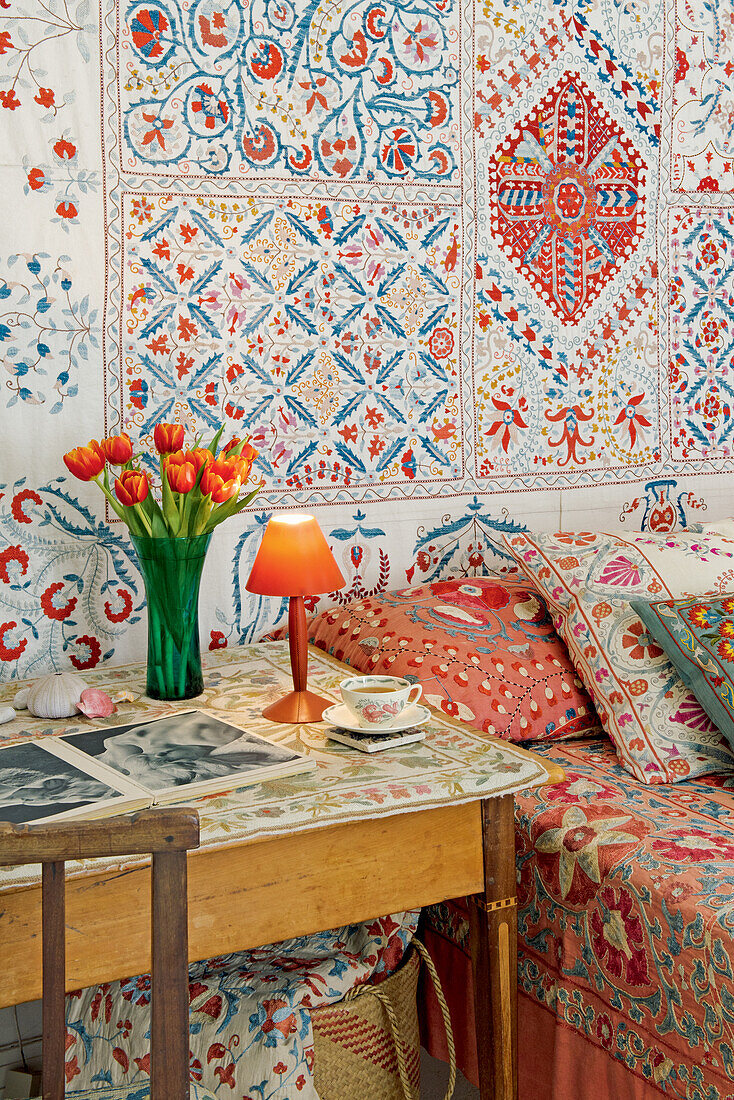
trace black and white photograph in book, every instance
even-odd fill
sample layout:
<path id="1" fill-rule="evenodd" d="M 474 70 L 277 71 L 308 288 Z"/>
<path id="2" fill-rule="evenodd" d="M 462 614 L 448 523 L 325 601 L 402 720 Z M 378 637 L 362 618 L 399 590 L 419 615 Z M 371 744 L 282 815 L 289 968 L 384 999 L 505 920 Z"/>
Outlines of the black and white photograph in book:
<path id="1" fill-rule="evenodd" d="M 200 711 L 192 711 L 106 729 L 98 729 L 61 738 L 62 742 L 108 766 L 152 792 L 219 779 L 224 779 L 235 774 L 286 765 L 301 759 L 299 754 L 283 746 L 276 745 Z"/>
<path id="2" fill-rule="evenodd" d="M 0 820 L 13 824 L 26 823 L 81 809 L 96 802 L 120 798 L 120 792 L 80 770 L 72 764 L 45 751 L 38 744 L 28 742 L 3 748 L 0 758 Z"/>

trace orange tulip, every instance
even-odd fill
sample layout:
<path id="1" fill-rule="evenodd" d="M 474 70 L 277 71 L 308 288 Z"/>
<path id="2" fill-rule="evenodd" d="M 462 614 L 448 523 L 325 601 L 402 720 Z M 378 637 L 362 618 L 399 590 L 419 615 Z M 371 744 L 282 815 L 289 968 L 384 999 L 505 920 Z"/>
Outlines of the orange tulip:
<path id="1" fill-rule="evenodd" d="M 252 468 L 253 462 L 258 453 L 251 444 L 245 443 L 241 454 L 235 454 L 227 456 L 227 461 L 235 464 L 240 478 L 243 483 L 247 482 Z"/>
<path id="2" fill-rule="evenodd" d="M 154 431 L 154 440 L 156 448 L 159 454 L 169 454 L 178 451 L 182 448 L 184 439 L 184 430 L 182 425 L 161 423 L 155 426 Z"/>
<path id="3" fill-rule="evenodd" d="M 190 492 L 196 482 L 197 470 L 195 463 L 191 458 L 190 453 L 179 450 L 175 453 L 170 454 L 167 460 L 165 470 L 171 489 L 177 492 L 185 493 Z"/>
<path id="4" fill-rule="evenodd" d="M 197 474 L 203 465 L 207 464 L 213 461 L 213 455 L 207 448 L 197 448 L 186 452 L 187 459 L 193 462 L 196 468 Z"/>
<path id="5" fill-rule="evenodd" d="M 222 448 L 222 455 L 227 455 L 229 451 L 232 451 L 240 445 L 242 441 L 240 437 L 235 436 L 224 446 Z"/>
<path id="6" fill-rule="evenodd" d="M 91 481 L 99 475 L 105 466 L 105 456 L 101 447 L 96 439 L 91 439 L 87 446 L 78 446 L 63 456 L 63 461 L 72 474 L 83 481 Z"/>
<path id="7" fill-rule="evenodd" d="M 227 459 L 218 459 L 206 467 L 202 475 L 200 486 L 203 495 L 210 495 L 214 503 L 221 504 L 237 494 L 241 486 L 241 482 L 237 462 Z"/>
<path id="8" fill-rule="evenodd" d="M 129 436 L 125 431 L 118 435 L 108 437 L 102 441 L 101 446 L 107 461 L 111 464 L 118 465 L 122 465 L 130 461 L 133 451 L 132 444 Z"/>
<path id="9" fill-rule="evenodd" d="M 115 488 L 117 497 L 123 505 L 130 506 L 141 503 L 148 496 L 149 488 L 148 476 L 142 470 L 126 470 L 121 472 L 120 477 L 115 480 Z"/>

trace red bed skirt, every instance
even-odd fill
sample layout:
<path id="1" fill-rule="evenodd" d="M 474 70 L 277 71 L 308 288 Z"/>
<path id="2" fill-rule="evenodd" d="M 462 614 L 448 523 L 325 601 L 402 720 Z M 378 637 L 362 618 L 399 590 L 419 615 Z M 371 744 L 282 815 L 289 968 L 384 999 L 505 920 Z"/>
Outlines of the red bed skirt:
<path id="1" fill-rule="evenodd" d="M 591 1100 L 645 1100 L 661 1095 L 657 1089 L 559 1021 L 551 1012 L 521 993 L 518 997 L 518 1062 L 519 1100 Z M 473 988 L 470 959 L 456 946 L 426 927 L 422 936 L 436 965 L 449 1005 L 459 1068 L 467 1079 L 477 1086 L 478 1080 L 474 1023 Z M 430 982 L 421 982 L 421 1040 L 431 1056 L 447 1061 L 447 1050 L 443 1020 Z"/>

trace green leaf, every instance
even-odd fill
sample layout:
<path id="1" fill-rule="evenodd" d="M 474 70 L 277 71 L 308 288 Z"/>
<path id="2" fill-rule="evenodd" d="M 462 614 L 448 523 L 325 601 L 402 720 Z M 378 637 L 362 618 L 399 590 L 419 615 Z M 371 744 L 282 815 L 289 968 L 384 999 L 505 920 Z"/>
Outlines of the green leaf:
<path id="1" fill-rule="evenodd" d="M 207 449 L 208 449 L 216 459 L 218 445 L 225 427 L 224 422 L 214 436 Z"/>

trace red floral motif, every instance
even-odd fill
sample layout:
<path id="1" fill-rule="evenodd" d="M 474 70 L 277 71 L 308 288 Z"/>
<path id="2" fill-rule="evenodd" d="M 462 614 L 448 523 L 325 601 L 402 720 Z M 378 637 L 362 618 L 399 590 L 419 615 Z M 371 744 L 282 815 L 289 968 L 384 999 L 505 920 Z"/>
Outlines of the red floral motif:
<path id="1" fill-rule="evenodd" d="M 160 149 L 165 151 L 166 147 L 165 140 L 165 132 L 173 127 L 174 119 L 170 118 L 163 118 L 155 114 L 151 113 L 142 112 L 143 119 L 151 126 L 150 130 L 146 132 L 142 140 L 143 145 L 149 145 L 156 141 Z"/>
<path id="2" fill-rule="evenodd" d="M 280 48 L 272 43 L 262 41 L 253 43 L 253 53 L 249 59 L 250 66 L 254 74 L 261 80 L 274 80 L 282 70 L 284 62 L 284 58 Z"/>
<path id="3" fill-rule="evenodd" d="M 70 662 L 79 670 L 85 670 L 95 667 L 98 663 L 101 656 L 101 646 L 98 640 L 93 636 L 85 634 L 79 636 L 75 639 L 74 644 L 77 648 L 77 654 L 70 654 Z"/>
<path id="4" fill-rule="evenodd" d="M 27 173 L 27 177 L 29 186 L 32 190 L 39 190 L 43 189 L 46 183 L 46 178 L 44 172 L 39 168 L 33 168 Z"/>
<path id="5" fill-rule="evenodd" d="M 275 1014 L 288 1007 L 287 1001 L 277 998 L 260 1002 L 265 1014 L 265 1020 L 259 1025 L 262 1033 L 267 1034 L 274 1030 L 280 1031 L 284 1039 L 295 1033 L 296 1029 L 296 1018 L 293 1012 L 287 1014 L 279 1020 L 274 1020 Z"/>
<path id="6" fill-rule="evenodd" d="M 64 602 L 58 598 L 58 594 L 64 590 L 64 582 L 54 582 L 42 593 L 40 601 L 43 612 L 49 619 L 62 621 L 71 615 L 77 603 L 77 597 L 72 596 Z"/>
<path id="7" fill-rule="evenodd" d="M 676 61 L 675 82 L 677 83 L 684 80 L 689 68 L 689 63 L 684 51 L 679 48 L 681 47 L 676 47 Z"/>
<path id="8" fill-rule="evenodd" d="M 220 631 L 211 629 L 210 634 L 209 650 L 223 649 L 227 647 L 228 642 L 226 636 Z"/>
<path id="9" fill-rule="evenodd" d="M 597 541 L 599 533 L 579 531 L 574 533 L 564 532 L 557 532 L 554 537 L 559 543 L 571 546 L 582 547 L 591 545 Z"/>
<path id="10" fill-rule="evenodd" d="M 56 212 L 61 217 L 65 219 L 72 219 L 76 218 L 78 214 L 78 210 L 75 204 L 69 201 L 61 201 L 56 207 Z"/>
<path id="11" fill-rule="evenodd" d="M 122 983 L 120 991 L 123 998 L 135 1005 L 146 1005 L 150 1003 L 151 984 L 150 975 L 140 975 L 140 976 Z M 135 1063 L 140 1065 L 137 1058 Z"/>
<path id="12" fill-rule="evenodd" d="M 432 333 L 429 339 L 429 348 L 434 358 L 439 359 L 448 358 L 453 351 L 455 342 L 452 330 L 446 327 L 437 327 Z"/>
<path id="13" fill-rule="evenodd" d="M 606 1013 L 600 1013 L 597 1019 L 596 1028 L 596 1034 L 600 1041 L 601 1045 L 604 1049 L 611 1049 L 614 1038 L 614 1030 L 611 1019 Z"/>
<path id="14" fill-rule="evenodd" d="M 219 1078 L 221 1083 L 228 1085 L 231 1089 L 235 1089 L 235 1081 L 234 1077 L 235 1063 L 233 1062 L 226 1067 L 219 1066 L 215 1067 L 214 1072 Z"/>
<path id="15" fill-rule="evenodd" d="M 633 448 L 637 440 L 638 434 L 643 435 L 641 429 L 652 427 L 651 422 L 639 406 L 645 397 L 645 393 L 630 397 L 620 411 L 615 421 L 615 426 L 626 424 L 629 436 L 629 446 Z"/>
<path id="16" fill-rule="evenodd" d="M 16 621 L 12 620 L 0 624 L 0 659 L 9 662 L 17 660 L 24 651 L 28 643 L 27 638 L 11 638 L 11 634 L 17 631 L 18 625 Z"/>
<path id="17" fill-rule="evenodd" d="M 65 1073 L 66 1083 L 68 1084 L 77 1076 L 81 1073 L 78 1064 L 77 1056 L 75 1054 L 70 1060 L 65 1063 Z"/>
<path id="18" fill-rule="evenodd" d="M 105 1022 L 109 1023 L 112 1014 L 113 1000 L 109 992 L 110 987 L 109 983 L 103 983 L 97 990 L 91 1004 L 91 1012 L 92 1020 L 96 1022 L 100 1015 L 100 1011 L 103 1007 L 103 1017 Z"/>
<path id="19" fill-rule="evenodd" d="M 494 420 L 485 434 L 496 438 L 506 454 L 511 442 L 517 442 L 518 436 L 517 428 L 527 428 L 528 424 L 523 418 L 522 413 L 527 413 L 528 403 L 524 396 L 519 395 L 516 409 L 510 402 L 493 395 L 492 402 L 495 408 L 502 416 Z"/>
<path id="20" fill-rule="evenodd" d="M 116 592 L 116 599 L 121 606 L 117 610 L 113 610 L 111 601 L 107 600 L 104 604 L 105 615 L 110 622 L 117 623 L 125 621 L 129 616 L 133 608 L 133 601 L 131 595 L 126 589 L 119 587 Z"/>
<path id="21" fill-rule="evenodd" d="M 591 939 L 597 959 L 614 978 L 623 980 L 628 986 L 635 987 L 645 986 L 650 982 L 645 946 L 643 924 L 632 895 L 624 886 L 617 890 L 611 886 L 604 886 L 598 893 L 596 906 L 590 915 L 589 922 Z"/>
<path id="22" fill-rule="evenodd" d="M 17 97 L 14 90 L 11 89 L 6 91 L 0 91 L 0 104 L 4 108 L 13 111 L 21 106 L 21 102 Z"/>
<path id="23" fill-rule="evenodd" d="M 49 88 L 39 87 L 38 92 L 34 98 L 35 102 L 44 107 L 49 108 L 54 106 L 54 94 L 53 90 Z"/>
<path id="24" fill-rule="evenodd" d="M 734 861 L 734 844 L 701 828 L 681 829 L 673 829 L 664 837 L 653 841 L 653 848 L 660 855 L 675 863 L 696 864 L 704 861 L 715 862 L 719 864 L 723 861 L 730 862 Z"/>
<path id="25" fill-rule="evenodd" d="M 77 155 L 77 147 L 71 142 L 61 137 L 53 146 L 53 151 L 58 158 L 63 161 L 70 161 Z"/>
<path id="26" fill-rule="evenodd" d="M 38 493 L 32 490 L 24 489 L 14 495 L 11 505 L 11 511 L 14 519 L 19 523 L 30 524 L 33 522 L 33 518 L 24 511 L 23 506 L 26 501 L 31 501 L 39 506 L 43 504 L 42 499 Z"/>
<path id="27" fill-rule="evenodd" d="M 663 654 L 663 649 L 655 643 L 642 622 L 637 620 L 622 634 L 622 645 L 624 649 L 628 650 L 630 658 L 634 661 L 655 659 Z"/>
<path id="28" fill-rule="evenodd" d="M 616 788 L 603 782 L 602 777 L 589 777 L 580 772 L 567 771 L 564 780 L 560 783 L 547 786 L 543 789 L 548 802 L 576 805 L 581 799 L 586 803 L 605 800 L 610 801 L 618 797 L 618 792 Z"/>
<path id="29" fill-rule="evenodd" d="M 0 553 L 0 580 L 6 583 L 11 583 L 16 573 L 23 577 L 27 572 L 29 561 L 27 553 L 18 545 L 9 545 L 5 550 Z M 20 570 L 12 568 L 12 576 L 8 566 L 13 562 L 20 566 Z"/>
<path id="30" fill-rule="evenodd" d="M 584 807 L 574 804 L 567 808 L 559 807 L 540 815 L 534 823 L 535 848 L 538 853 L 538 863 L 552 893 L 572 905 L 583 905 L 593 896 L 611 868 L 621 857 L 639 845 L 639 825 L 630 814 L 621 813 L 614 814 L 606 807 Z"/>
<path id="31" fill-rule="evenodd" d="M 163 49 L 161 38 L 165 39 L 170 29 L 170 25 L 164 14 L 157 8 L 150 9 L 141 8 L 136 11 L 131 23 L 132 40 L 137 49 L 150 61 L 154 61 L 162 55 Z"/>
<path id="32" fill-rule="evenodd" d="M 212 130 L 219 124 L 226 124 L 229 117 L 229 108 L 227 102 L 224 98 L 217 98 L 210 84 L 202 83 L 196 87 L 197 98 L 192 99 L 191 108 L 194 113 L 201 113 L 205 119 L 205 128 Z"/>

